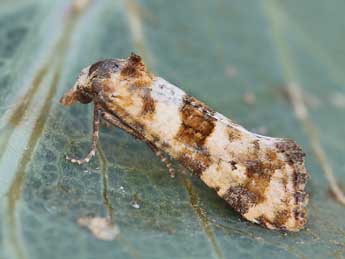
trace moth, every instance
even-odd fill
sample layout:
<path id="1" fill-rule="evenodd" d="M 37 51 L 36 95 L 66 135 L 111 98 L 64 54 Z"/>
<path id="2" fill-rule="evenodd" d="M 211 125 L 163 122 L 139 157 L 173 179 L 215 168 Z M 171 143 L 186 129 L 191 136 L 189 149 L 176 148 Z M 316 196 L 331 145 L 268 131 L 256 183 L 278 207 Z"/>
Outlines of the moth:
<path id="1" fill-rule="evenodd" d="M 175 173 L 168 158 L 173 158 L 192 171 L 209 187 L 213 189 L 236 211 L 244 218 L 267 228 L 291 231 L 297 231 L 303 228 L 307 220 L 306 209 L 308 198 L 305 187 L 308 176 L 304 163 L 304 154 L 297 143 L 289 139 L 268 137 L 253 133 L 212 109 L 174 85 L 148 71 L 140 56 L 133 53 L 126 59 L 108 59 L 97 62 L 83 69 L 73 87 L 59 101 L 66 106 L 79 102 L 85 104 L 94 102 L 92 148 L 85 158 L 79 159 L 67 157 L 71 162 L 80 164 L 88 162 L 95 154 L 101 119 L 108 123 L 125 131 L 134 137 L 145 142 L 166 165 L 171 176 Z"/>

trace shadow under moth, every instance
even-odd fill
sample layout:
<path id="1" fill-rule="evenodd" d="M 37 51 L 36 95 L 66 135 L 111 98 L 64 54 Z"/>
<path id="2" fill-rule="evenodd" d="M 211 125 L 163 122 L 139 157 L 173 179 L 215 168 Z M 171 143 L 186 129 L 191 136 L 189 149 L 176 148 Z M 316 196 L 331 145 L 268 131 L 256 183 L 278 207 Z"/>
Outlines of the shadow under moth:
<path id="1" fill-rule="evenodd" d="M 134 137 L 145 142 L 166 165 L 172 177 L 175 173 L 168 157 L 175 159 L 198 176 L 244 218 L 270 229 L 297 231 L 303 228 L 306 222 L 306 208 L 308 197 L 304 190 L 308 176 L 304 164 L 304 154 L 299 146 L 293 140 L 268 137 L 252 133 L 221 114 L 216 112 L 200 101 L 187 94 L 179 88 L 148 71 L 140 56 L 132 53 L 128 59 L 106 59 L 93 64 L 82 70 L 74 86 L 59 101 L 66 106 L 79 102 L 85 104 L 94 102 L 92 148 L 85 158 L 79 159 L 67 157 L 71 162 L 80 164 L 88 162 L 95 154 L 101 119 L 112 125 L 125 131 Z"/>

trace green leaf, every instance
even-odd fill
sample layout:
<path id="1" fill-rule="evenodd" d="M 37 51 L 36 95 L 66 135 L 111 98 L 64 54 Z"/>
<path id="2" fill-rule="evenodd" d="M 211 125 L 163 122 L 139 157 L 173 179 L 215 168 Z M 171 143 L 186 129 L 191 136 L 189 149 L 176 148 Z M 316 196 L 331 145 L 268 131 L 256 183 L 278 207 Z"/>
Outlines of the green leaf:
<path id="1" fill-rule="evenodd" d="M 344 187 L 345 76 L 342 70 L 345 66 L 343 20 L 344 2 L 340 0 L 328 1 L 274 1 L 207 0 L 173 1 L 144 0 L 100 1 L 4 1 L 0 2 L 0 110 L 2 114 L 0 122 L 0 258 L 264 258 L 345 258 L 345 208 L 330 193 L 329 179 L 334 175 L 336 184 Z M 67 108 L 60 106 L 57 101 L 65 91 L 70 88 L 81 69 L 100 59 L 112 57 L 127 57 L 132 50 L 142 55 L 153 72 L 172 82 L 217 110 L 248 128 L 268 135 L 290 137 L 299 142 L 307 154 L 306 163 L 311 176 L 307 189 L 310 193 L 309 220 L 305 230 L 295 233 L 284 233 L 268 230 L 243 220 L 221 199 L 196 178 L 184 173 L 182 167 L 177 166 L 178 177 L 171 180 L 166 169 L 147 147 L 118 129 L 102 127 L 97 156 L 89 164 L 78 166 L 65 161 L 65 154 L 85 155 L 91 144 L 91 106 L 83 105 Z M 119 233 L 113 241 L 100 240 L 77 223 L 79 218 L 88 216 L 105 217 L 110 215 Z"/>

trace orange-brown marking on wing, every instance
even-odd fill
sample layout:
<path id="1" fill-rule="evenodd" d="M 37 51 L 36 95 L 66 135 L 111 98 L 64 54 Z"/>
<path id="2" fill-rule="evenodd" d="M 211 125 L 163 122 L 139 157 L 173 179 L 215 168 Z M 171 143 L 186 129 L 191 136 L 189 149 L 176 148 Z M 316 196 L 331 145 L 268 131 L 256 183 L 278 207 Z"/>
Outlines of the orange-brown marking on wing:
<path id="1" fill-rule="evenodd" d="M 133 99 L 129 96 L 124 96 L 126 97 L 120 96 L 118 96 L 117 99 L 120 100 L 121 100 L 121 104 L 124 108 L 132 106 L 134 103 Z"/>
<path id="2" fill-rule="evenodd" d="M 274 173 L 274 169 L 270 168 L 270 164 L 268 163 L 263 162 L 260 160 L 248 160 L 246 163 L 246 170 L 247 180 L 244 185 L 247 189 L 256 194 L 257 198 L 257 203 L 261 203 L 262 202 L 266 199 L 265 194 L 266 189 L 268 186 L 270 182 L 272 174 Z"/>
<path id="3" fill-rule="evenodd" d="M 178 141 L 195 148 L 202 149 L 204 143 L 208 136 L 210 136 L 215 127 L 215 123 L 216 119 L 212 117 L 213 111 L 205 105 L 193 98 L 189 96 L 184 96 L 183 104 L 180 110 L 180 114 L 182 121 L 182 123 L 178 132 L 175 137 Z"/>
<path id="4" fill-rule="evenodd" d="M 275 161 L 277 158 L 277 153 L 276 151 L 271 149 L 267 149 L 266 152 L 266 156 L 269 162 L 270 161 Z"/>
<path id="5" fill-rule="evenodd" d="M 152 98 L 150 89 L 148 88 L 147 88 L 143 95 L 143 105 L 142 109 L 141 114 L 147 118 L 152 118 L 154 114 L 155 110 L 155 100 Z"/>
<path id="6" fill-rule="evenodd" d="M 135 86 L 139 87 L 146 86 L 150 86 L 153 82 L 153 75 L 147 71 L 147 69 L 140 56 L 133 53 L 132 53 L 130 57 L 128 58 L 127 62 L 124 66 L 121 71 L 121 76 L 123 80 L 128 80 L 132 82 Z"/>
<path id="7" fill-rule="evenodd" d="M 278 159 L 271 161 L 266 161 L 259 158 L 258 153 L 260 153 L 260 146 L 254 140 L 253 145 L 257 150 L 254 152 L 246 154 L 246 157 L 240 157 L 239 162 L 244 165 L 246 169 L 245 173 L 247 177 L 245 181 L 241 184 L 236 186 L 231 186 L 223 197 L 236 211 L 243 215 L 252 207 L 264 202 L 267 198 L 265 193 L 270 184 L 271 178 L 277 169 L 281 169 L 284 163 Z"/>
<path id="8" fill-rule="evenodd" d="M 242 137 L 242 132 L 235 128 L 231 126 L 229 126 L 228 129 L 228 138 L 230 142 L 241 140 L 243 136 Z"/>

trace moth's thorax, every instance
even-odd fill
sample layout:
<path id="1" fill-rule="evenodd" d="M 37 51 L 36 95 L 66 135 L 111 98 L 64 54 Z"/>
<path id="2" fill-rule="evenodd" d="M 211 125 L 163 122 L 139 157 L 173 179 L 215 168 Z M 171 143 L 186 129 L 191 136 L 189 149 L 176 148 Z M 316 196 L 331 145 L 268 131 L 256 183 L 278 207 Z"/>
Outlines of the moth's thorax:
<path id="1" fill-rule="evenodd" d="M 142 86 L 138 87 L 133 80 L 126 80 L 118 73 L 112 74 L 110 78 L 106 79 L 103 83 L 103 91 L 101 94 L 103 101 L 104 105 L 109 109 L 115 111 L 123 110 L 125 112 L 131 117 L 136 118 L 140 116 L 141 111 L 143 108 L 143 101 L 145 94 L 145 92 L 150 91 L 150 86 Z"/>
<path id="2" fill-rule="evenodd" d="M 110 109 L 125 109 L 131 116 L 135 116 L 139 115 L 139 109 L 142 104 L 141 100 L 142 100 L 145 91 L 150 89 L 153 81 L 153 76 L 147 71 L 145 66 L 142 62 L 140 57 L 135 55 L 131 55 L 130 58 L 124 60 L 116 59 L 107 60 L 93 64 L 90 68 L 89 75 L 91 83 L 90 83 L 93 93 L 96 98 L 95 101 L 99 100 Z"/>

